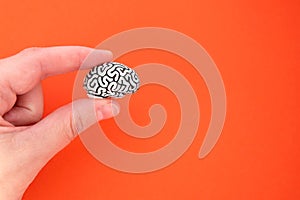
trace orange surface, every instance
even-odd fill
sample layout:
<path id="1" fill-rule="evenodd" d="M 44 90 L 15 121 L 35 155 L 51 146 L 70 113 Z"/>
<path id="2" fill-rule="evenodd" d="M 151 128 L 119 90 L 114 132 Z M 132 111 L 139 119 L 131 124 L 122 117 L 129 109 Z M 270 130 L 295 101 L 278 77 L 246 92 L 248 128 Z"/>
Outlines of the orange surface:
<path id="1" fill-rule="evenodd" d="M 228 105 L 227 116 L 223 132 L 216 146 L 206 158 L 200 160 L 196 157 L 206 131 L 210 112 L 207 90 L 201 78 L 193 79 L 192 69 L 185 61 L 171 54 L 148 50 L 133 52 L 118 59 L 134 65 L 150 62 L 159 62 L 167 64 L 181 71 L 195 85 L 202 111 L 199 131 L 195 140 L 187 152 L 176 162 L 164 169 L 150 173 L 137 175 L 118 172 L 103 165 L 92 157 L 78 139 L 52 159 L 41 172 L 24 195 L 24 199 L 58 199 L 82 200 L 89 199 L 128 199 L 132 200 L 169 199 L 300 199 L 300 103 L 300 61 L 299 57 L 300 45 L 299 1 L 258 0 L 234 1 L 167 1 L 157 0 L 147 1 L 133 0 L 85 1 L 81 0 L 69 1 L 54 0 L 48 1 L 29 0 L 19 1 L 1 1 L 0 5 L 0 57 L 5 57 L 13 54 L 26 47 L 37 46 L 68 45 L 82 45 L 94 47 L 103 40 L 114 34 L 132 28 L 148 26 L 166 27 L 185 33 L 203 45 L 215 61 L 222 75 L 226 88 Z M 161 147 L 172 138 L 177 127 L 178 117 L 178 105 L 174 96 L 161 88 L 162 98 L 151 97 L 155 88 L 146 87 L 132 99 L 137 108 L 132 107 L 132 114 L 137 123 L 146 125 L 148 106 L 154 103 L 165 104 L 167 112 L 174 113 L 167 123 L 163 131 L 156 137 L 142 141 L 134 140 L 123 135 L 114 125 L 112 119 L 102 122 L 112 141 L 121 147 L 133 151 L 148 151 Z M 45 115 L 62 105 L 71 101 L 73 84 L 75 73 L 48 78 L 43 83 L 45 98 Z"/>

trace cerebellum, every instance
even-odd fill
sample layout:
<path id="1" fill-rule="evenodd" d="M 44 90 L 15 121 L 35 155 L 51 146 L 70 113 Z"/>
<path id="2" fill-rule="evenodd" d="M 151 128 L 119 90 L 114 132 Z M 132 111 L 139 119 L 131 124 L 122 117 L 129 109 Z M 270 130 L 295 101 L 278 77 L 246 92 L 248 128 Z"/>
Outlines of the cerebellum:
<path id="1" fill-rule="evenodd" d="M 86 76 L 84 80 L 84 89 L 86 90 L 87 94 L 90 98 L 106 98 L 110 97 L 115 98 L 122 98 L 127 94 L 131 94 L 137 91 L 140 85 L 140 81 L 136 72 L 132 69 L 128 67 L 123 64 L 115 62 L 109 62 L 101 65 L 96 66 L 92 68 Z"/>

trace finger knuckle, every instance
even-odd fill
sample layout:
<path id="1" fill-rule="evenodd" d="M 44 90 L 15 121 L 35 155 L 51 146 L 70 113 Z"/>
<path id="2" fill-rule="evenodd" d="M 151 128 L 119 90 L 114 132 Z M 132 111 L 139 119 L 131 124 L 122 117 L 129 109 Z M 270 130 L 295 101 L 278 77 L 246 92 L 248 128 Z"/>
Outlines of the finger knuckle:
<path id="1" fill-rule="evenodd" d="M 79 132 L 82 128 L 83 126 L 83 122 L 81 117 L 79 117 L 73 116 L 76 114 L 72 113 L 74 114 L 70 114 L 70 118 L 69 131 L 66 131 L 66 133 L 67 139 L 71 141 L 72 140 L 77 136 Z"/>

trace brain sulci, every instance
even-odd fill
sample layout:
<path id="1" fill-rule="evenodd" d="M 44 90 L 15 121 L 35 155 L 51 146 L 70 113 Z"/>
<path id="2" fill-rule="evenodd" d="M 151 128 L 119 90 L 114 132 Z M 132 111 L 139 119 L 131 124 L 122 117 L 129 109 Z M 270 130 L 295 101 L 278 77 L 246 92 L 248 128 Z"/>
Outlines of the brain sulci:
<path id="1" fill-rule="evenodd" d="M 106 98 L 110 97 L 115 98 L 122 98 L 127 94 L 131 94 L 137 91 L 140 85 L 140 81 L 138 76 L 136 72 L 132 69 L 123 64 L 116 62 L 107 62 L 96 66 L 91 69 L 84 78 L 84 82 L 83 86 L 87 93 L 88 97 L 93 98 Z"/>

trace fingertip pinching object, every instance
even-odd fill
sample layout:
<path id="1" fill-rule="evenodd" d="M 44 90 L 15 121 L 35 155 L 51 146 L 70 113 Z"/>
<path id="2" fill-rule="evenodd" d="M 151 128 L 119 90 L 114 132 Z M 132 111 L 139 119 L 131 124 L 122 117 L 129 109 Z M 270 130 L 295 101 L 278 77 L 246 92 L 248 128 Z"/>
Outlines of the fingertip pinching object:
<path id="1" fill-rule="evenodd" d="M 93 98 L 98 98 L 102 99 L 111 97 L 112 98 L 121 98 L 128 94 L 132 94 L 138 90 L 140 85 L 140 81 L 138 76 L 136 72 L 132 69 L 123 64 L 116 62 L 107 62 L 96 66 L 91 69 L 85 77 L 83 86 L 87 93 L 88 97 Z"/>

